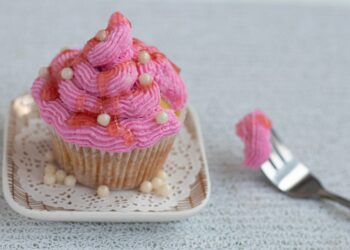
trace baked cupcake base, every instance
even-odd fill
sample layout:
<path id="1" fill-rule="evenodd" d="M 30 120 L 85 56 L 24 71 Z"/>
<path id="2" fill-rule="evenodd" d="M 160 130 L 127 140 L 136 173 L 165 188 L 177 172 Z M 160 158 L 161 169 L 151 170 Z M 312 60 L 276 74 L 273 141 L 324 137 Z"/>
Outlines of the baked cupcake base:
<path id="1" fill-rule="evenodd" d="M 53 152 L 57 161 L 66 172 L 75 176 L 78 182 L 83 185 L 95 188 L 101 185 L 105 185 L 112 189 L 130 189 L 137 188 L 143 181 L 152 179 L 159 171 L 163 166 L 175 140 L 176 136 L 169 136 L 162 139 L 156 144 L 151 147 L 142 149 L 135 149 L 130 152 L 120 153 L 113 153 L 105 152 L 95 149 L 87 148 L 65 142 L 52 130 L 52 136 Z"/>

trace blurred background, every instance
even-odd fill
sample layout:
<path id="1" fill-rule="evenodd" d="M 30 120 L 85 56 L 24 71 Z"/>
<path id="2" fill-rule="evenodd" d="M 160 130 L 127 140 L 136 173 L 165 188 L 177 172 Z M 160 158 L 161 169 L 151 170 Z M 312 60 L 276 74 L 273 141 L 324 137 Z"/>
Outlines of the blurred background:
<path id="1" fill-rule="evenodd" d="M 285 248 L 308 249 L 347 249 L 350 244 L 350 214 L 328 203 L 294 200 L 279 194 L 268 185 L 260 173 L 247 170 L 242 167 L 242 145 L 234 134 L 234 124 L 245 114 L 258 107 L 265 111 L 272 119 L 276 127 L 299 158 L 306 162 L 329 189 L 350 197 L 350 174 L 348 150 L 350 146 L 350 28 L 350 2 L 345 0 L 231 1 L 168 0 L 164 1 L 96 1 L 76 0 L 47 1 L 43 0 L 27 1 L 22 0 L 10 1 L 0 0 L 0 121 L 3 125 L 10 99 L 29 90 L 39 68 L 48 64 L 63 46 L 80 47 L 100 29 L 105 26 L 111 13 L 118 10 L 124 13 L 133 23 L 133 35 L 158 48 L 182 68 L 182 76 L 189 90 L 190 101 L 198 111 L 202 126 L 212 182 L 212 195 L 208 206 L 198 215 L 180 222 L 149 224 L 72 223 L 37 222 L 18 215 L 9 208 L 4 199 L 0 196 L 0 248 L 40 248 L 63 249 L 68 248 L 133 249 L 224 249 L 281 249 Z"/>

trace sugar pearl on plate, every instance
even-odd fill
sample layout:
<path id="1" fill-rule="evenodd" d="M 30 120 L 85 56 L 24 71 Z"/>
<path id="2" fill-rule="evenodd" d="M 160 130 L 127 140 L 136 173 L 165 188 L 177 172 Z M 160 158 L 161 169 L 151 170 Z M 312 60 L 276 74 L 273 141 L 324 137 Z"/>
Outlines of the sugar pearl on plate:
<path id="1" fill-rule="evenodd" d="M 147 73 L 144 73 L 140 75 L 138 79 L 139 79 L 140 84 L 143 86 L 147 86 L 151 85 L 153 80 L 152 81 L 152 77 L 151 75 Z"/>
<path id="2" fill-rule="evenodd" d="M 138 61 L 143 64 L 145 64 L 151 59 L 150 54 L 146 51 L 141 51 L 140 53 L 139 51 L 138 57 Z"/>
<path id="3" fill-rule="evenodd" d="M 100 41 L 105 41 L 107 37 L 107 33 L 106 30 L 101 30 L 97 32 L 95 36 L 96 39 Z"/>
<path id="4" fill-rule="evenodd" d="M 104 114 L 106 113 L 98 115 L 97 120 L 98 124 L 102 126 L 106 126 L 105 127 L 109 125 L 111 118 L 109 114 Z"/>
<path id="5" fill-rule="evenodd" d="M 45 174 L 43 180 L 44 184 L 49 185 L 51 185 L 55 184 L 56 180 L 56 176 L 52 174 Z"/>
<path id="6" fill-rule="evenodd" d="M 49 71 L 47 67 L 41 67 L 39 70 L 39 76 L 42 77 L 48 77 L 49 75 Z"/>
<path id="7" fill-rule="evenodd" d="M 153 189 L 157 189 L 164 184 L 163 180 L 158 177 L 154 177 L 151 182 L 152 184 Z"/>
<path id="8" fill-rule="evenodd" d="M 156 190 L 156 194 L 161 196 L 163 197 L 167 197 L 170 193 L 171 189 L 169 185 L 168 184 L 164 184 L 162 185 L 157 189 Z"/>
<path id="9" fill-rule="evenodd" d="M 73 78 L 73 69 L 69 67 L 66 67 L 61 70 L 61 75 L 62 79 L 67 80 L 69 80 Z"/>
<path id="10" fill-rule="evenodd" d="M 166 172 L 162 170 L 160 170 L 157 175 L 157 177 L 161 179 L 165 182 L 168 178 L 168 176 Z"/>
<path id="11" fill-rule="evenodd" d="M 68 187 L 74 187 L 76 184 L 76 178 L 74 176 L 70 175 L 68 175 L 64 180 L 64 185 Z"/>
<path id="12" fill-rule="evenodd" d="M 140 191 L 143 193 L 150 193 L 152 191 L 153 187 L 152 183 L 148 181 L 143 181 L 140 186 Z"/>
<path id="13" fill-rule="evenodd" d="M 45 159 L 50 162 L 53 162 L 54 160 L 54 155 L 52 151 L 47 151 L 45 154 Z"/>
<path id="14" fill-rule="evenodd" d="M 56 166 L 54 164 L 50 163 L 49 163 L 45 166 L 44 172 L 45 174 L 49 174 L 54 175 L 56 172 Z"/>
<path id="15" fill-rule="evenodd" d="M 63 170 L 57 170 L 56 173 L 56 179 L 57 183 L 61 183 L 60 184 L 64 183 L 66 176 L 66 172 Z"/>
<path id="16" fill-rule="evenodd" d="M 156 118 L 156 122 L 159 124 L 163 124 L 167 122 L 168 120 L 168 114 L 166 112 L 162 111 L 158 113 L 157 112 Z"/>
<path id="17" fill-rule="evenodd" d="M 97 192 L 98 197 L 103 198 L 103 197 L 107 197 L 109 194 L 109 190 L 108 186 L 102 185 L 98 187 Z"/>

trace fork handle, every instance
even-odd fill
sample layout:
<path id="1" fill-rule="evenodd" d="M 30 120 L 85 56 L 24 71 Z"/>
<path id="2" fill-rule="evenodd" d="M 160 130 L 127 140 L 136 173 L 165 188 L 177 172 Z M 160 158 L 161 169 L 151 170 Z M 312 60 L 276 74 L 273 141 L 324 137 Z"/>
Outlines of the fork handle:
<path id="1" fill-rule="evenodd" d="M 320 189 L 318 193 L 320 197 L 321 198 L 333 201 L 338 203 L 348 208 L 350 208 L 350 200 L 344 198 L 340 196 L 330 192 L 324 189 Z"/>

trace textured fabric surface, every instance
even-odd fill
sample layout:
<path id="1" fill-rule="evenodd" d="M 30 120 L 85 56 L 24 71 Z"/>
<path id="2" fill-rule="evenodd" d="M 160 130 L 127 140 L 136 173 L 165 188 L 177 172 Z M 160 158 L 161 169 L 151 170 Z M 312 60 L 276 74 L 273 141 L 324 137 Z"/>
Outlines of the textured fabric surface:
<path id="1" fill-rule="evenodd" d="M 156 45 L 183 68 L 182 76 L 188 87 L 190 100 L 198 110 L 202 124 L 212 183 L 212 192 L 210 202 L 200 214 L 182 221 L 167 223 L 116 224 L 112 223 L 58 223 L 37 221 L 25 218 L 12 211 L 1 196 L 0 201 L 0 249 L 14 248 L 23 249 L 39 248 L 64 249 L 86 248 L 111 249 L 303 249 L 348 249 L 350 242 L 350 212 L 332 203 L 291 199 L 277 192 L 268 184 L 260 173 L 241 167 L 243 145 L 234 134 L 234 124 L 245 114 L 259 106 L 273 121 L 277 130 L 299 158 L 304 161 L 329 189 L 350 197 L 349 167 L 350 129 L 349 107 L 350 103 L 350 30 L 347 25 L 350 21 L 350 9 L 277 5 L 236 4 L 222 1 L 216 4 L 184 1 L 178 2 L 84 1 L 8 1 L 0 0 L 0 79 L 0 116 L 2 124 L 8 103 L 11 99 L 29 88 L 40 66 L 47 64 L 62 46 L 78 46 L 104 26 L 110 14 L 118 8 L 134 22 L 134 36 Z"/>

